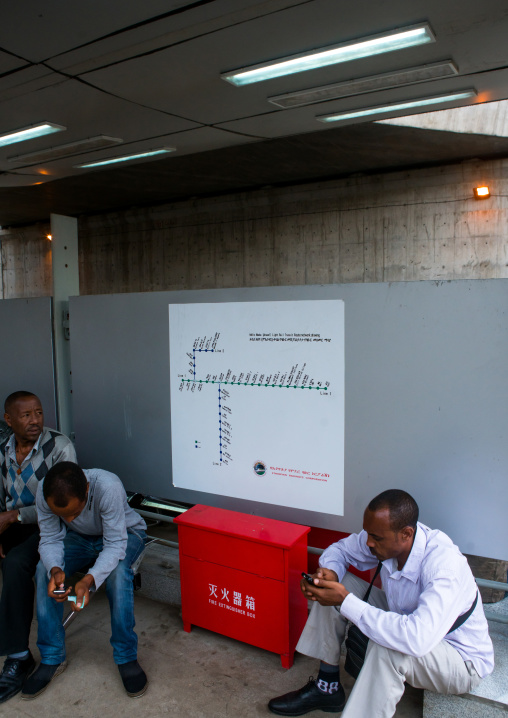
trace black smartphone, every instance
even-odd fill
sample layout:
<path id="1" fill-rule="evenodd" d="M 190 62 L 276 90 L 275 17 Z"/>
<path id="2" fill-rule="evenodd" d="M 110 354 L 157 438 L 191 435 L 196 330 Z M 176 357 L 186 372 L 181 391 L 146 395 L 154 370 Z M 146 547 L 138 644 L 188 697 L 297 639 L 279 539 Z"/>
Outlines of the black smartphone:
<path id="1" fill-rule="evenodd" d="M 53 594 L 55 595 L 62 596 L 67 592 L 68 588 L 67 586 L 67 588 L 59 589 L 54 589 Z"/>
<path id="2" fill-rule="evenodd" d="M 319 587 L 314 584 L 314 580 L 312 575 L 308 574 L 309 573 L 302 572 L 301 574 L 303 578 L 305 578 L 306 581 L 315 587 Z"/>

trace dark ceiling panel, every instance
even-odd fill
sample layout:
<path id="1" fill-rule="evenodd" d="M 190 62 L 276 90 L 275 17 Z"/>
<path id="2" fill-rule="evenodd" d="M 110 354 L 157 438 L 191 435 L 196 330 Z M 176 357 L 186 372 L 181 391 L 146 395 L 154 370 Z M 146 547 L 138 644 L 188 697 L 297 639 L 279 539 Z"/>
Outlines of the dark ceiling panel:
<path id="1" fill-rule="evenodd" d="M 152 17 L 156 17 L 179 7 L 195 3 L 186 0 L 122 0 L 121 7 L 115 3 L 102 0 L 89 0 L 85 3 L 68 2 L 70 0 L 53 0 L 49 3 L 38 0 L 23 0 L 23 2 L 2 3 L 0 14 L 0 46 L 14 53 L 36 62 L 43 60 L 111 33 L 116 32 Z"/>

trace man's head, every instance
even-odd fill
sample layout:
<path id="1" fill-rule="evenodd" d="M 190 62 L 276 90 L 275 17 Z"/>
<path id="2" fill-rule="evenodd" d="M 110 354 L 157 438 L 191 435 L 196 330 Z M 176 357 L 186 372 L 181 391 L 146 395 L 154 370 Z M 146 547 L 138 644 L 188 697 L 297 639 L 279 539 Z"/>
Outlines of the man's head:
<path id="1" fill-rule="evenodd" d="M 4 405 L 4 419 L 15 435 L 17 441 L 29 443 L 35 443 L 43 430 L 44 422 L 44 415 L 41 403 L 37 396 L 30 392 L 24 391 L 17 391 L 8 396 Z"/>
<path id="2" fill-rule="evenodd" d="M 410 553 L 415 535 L 419 512 L 417 503 L 407 492 L 396 489 L 392 489 L 382 492 L 372 500 L 365 511 L 363 527 L 367 534 L 367 545 L 375 557 L 382 561 L 391 558 L 397 558 L 399 567 L 401 569 Z"/>
<path id="3" fill-rule="evenodd" d="M 82 469 L 76 464 L 72 462 L 59 462 L 49 470 L 44 480 L 43 489 L 43 495 L 51 511 L 61 518 L 69 522 L 73 521 L 85 508 L 88 495 L 88 482 Z"/>

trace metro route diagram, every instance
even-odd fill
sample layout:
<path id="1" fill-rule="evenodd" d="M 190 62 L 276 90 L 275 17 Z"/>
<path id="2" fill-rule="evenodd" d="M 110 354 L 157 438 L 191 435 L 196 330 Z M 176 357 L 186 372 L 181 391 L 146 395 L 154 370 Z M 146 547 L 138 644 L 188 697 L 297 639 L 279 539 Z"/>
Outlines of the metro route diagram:
<path id="1" fill-rule="evenodd" d="M 168 305 L 171 430 L 171 481 L 178 488 L 266 503 L 268 495 L 271 504 L 339 514 L 343 509 L 344 456 L 344 302 L 340 300 L 198 302 Z"/>
<path id="2" fill-rule="evenodd" d="M 206 355 L 219 354 L 224 355 L 224 349 L 220 349 L 220 332 L 216 332 L 212 335 L 199 337 L 194 340 L 192 348 L 185 354 L 189 360 L 189 367 L 186 374 L 177 374 L 181 380 L 179 391 L 201 391 L 211 385 L 217 385 L 217 408 L 219 440 L 218 449 L 218 458 L 219 464 L 225 463 L 226 465 L 232 461 L 231 447 L 232 437 L 231 410 L 227 402 L 230 396 L 227 386 L 259 389 L 294 389 L 319 391 L 323 395 L 331 395 L 330 381 L 319 381 L 309 375 L 305 361 L 301 366 L 297 363 L 285 370 L 268 373 L 264 371 L 235 371 L 229 368 L 217 373 L 210 373 L 207 369 Z M 198 449 L 200 444 L 196 439 L 195 444 Z"/>

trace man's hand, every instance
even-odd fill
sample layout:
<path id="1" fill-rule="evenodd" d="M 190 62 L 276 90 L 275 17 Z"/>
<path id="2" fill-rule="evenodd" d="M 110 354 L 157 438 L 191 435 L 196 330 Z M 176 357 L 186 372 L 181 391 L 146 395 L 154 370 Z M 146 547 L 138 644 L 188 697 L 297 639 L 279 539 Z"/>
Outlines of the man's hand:
<path id="1" fill-rule="evenodd" d="M 17 521 L 18 511 L 17 509 L 13 509 L 13 510 L 1 512 L 0 515 L 0 535 L 10 526 Z"/>
<path id="2" fill-rule="evenodd" d="M 88 604 L 89 600 L 90 589 L 95 586 L 94 579 L 91 574 L 86 574 L 83 579 L 76 583 L 75 587 L 76 599 L 76 603 L 72 605 L 72 610 L 79 611 Z"/>
<path id="3" fill-rule="evenodd" d="M 0 559 L 6 558 L 4 553 L 2 544 L 0 542 Z"/>
<path id="4" fill-rule="evenodd" d="M 335 571 L 325 568 L 320 567 L 313 576 L 313 585 L 309 584 L 306 579 L 302 579 L 301 583 L 301 587 L 304 594 L 310 600 L 319 602 L 322 606 L 331 606 L 340 605 L 349 593 L 342 584 L 338 583 L 338 577 Z"/>
<path id="5" fill-rule="evenodd" d="M 317 579 L 321 579 L 338 582 L 338 577 L 335 571 L 325 568 L 319 567 L 316 572 L 312 576 L 314 584 Z M 301 581 L 301 586 L 302 590 L 308 599 L 313 599 L 314 595 L 311 584 L 303 577 Z"/>
<path id="6" fill-rule="evenodd" d="M 58 602 L 62 602 L 67 600 L 67 596 L 70 594 L 71 590 L 69 587 L 65 593 L 65 594 L 58 595 L 53 594 L 55 589 L 63 589 L 65 585 L 65 574 L 63 570 L 59 567 L 53 567 L 50 572 L 51 576 L 48 585 L 48 596 L 54 598 Z"/>

